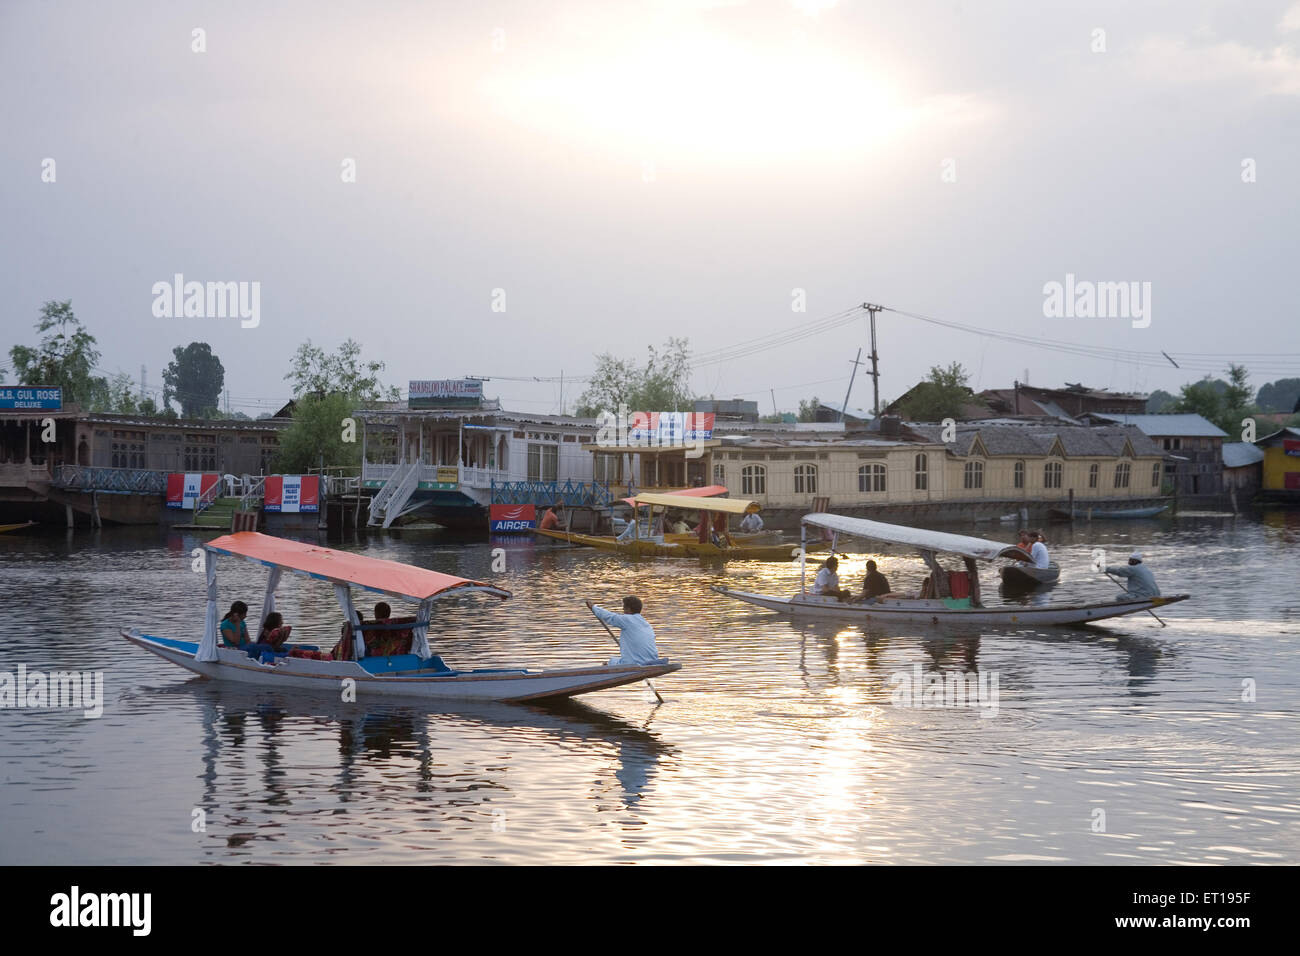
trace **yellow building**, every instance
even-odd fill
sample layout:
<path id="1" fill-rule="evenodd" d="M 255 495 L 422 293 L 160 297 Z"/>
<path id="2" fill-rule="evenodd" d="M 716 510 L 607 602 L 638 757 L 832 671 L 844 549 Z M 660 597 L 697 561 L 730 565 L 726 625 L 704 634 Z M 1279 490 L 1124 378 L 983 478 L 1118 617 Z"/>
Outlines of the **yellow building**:
<path id="1" fill-rule="evenodd" d="M 1262 492 L 1277 497 L 1300 497 L 1300 428 L 1284 428 L 1273 434 L 1257 440 L 1254 444 L 1264 451 L 1262 482 Z"/>

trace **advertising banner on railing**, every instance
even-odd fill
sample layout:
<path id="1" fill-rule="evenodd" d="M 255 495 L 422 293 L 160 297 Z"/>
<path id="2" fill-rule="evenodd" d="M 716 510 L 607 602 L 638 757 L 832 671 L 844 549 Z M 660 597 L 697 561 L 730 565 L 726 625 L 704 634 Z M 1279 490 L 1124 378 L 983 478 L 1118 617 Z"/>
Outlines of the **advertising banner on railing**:
<path id="1" fill-rule="evenodd" d="M 518 505 L 504 504 L 493 504 L 489 506 L 490 532 L 495 533 L 526 533 L 536 527 L 536 507 L 531 504 Z"/>
<path id="2" fill-rule="evenodd" d="M 171 508 L 193 510 L 196 500 L 202 495 L 210 495 L 221 477 L 215 473 L 171 473 L 167 475 L 166 507 Z"/>
<path id="3" fill-rule="evenodd" d="M 310 513 L 319 511 L 319 476 L 277 475 L 266 477 L 264 488 L 264 510 L 268 512 L 289 513 Z"/>
<path id="4" fill-rule="evenodd" d="M 634 446 L 672 446 L 689 444 L 698 441 L 712 440 L 715 418 L 714 413 L 672 412 L 633 412 L 628 415 L 626 444 Z"/>

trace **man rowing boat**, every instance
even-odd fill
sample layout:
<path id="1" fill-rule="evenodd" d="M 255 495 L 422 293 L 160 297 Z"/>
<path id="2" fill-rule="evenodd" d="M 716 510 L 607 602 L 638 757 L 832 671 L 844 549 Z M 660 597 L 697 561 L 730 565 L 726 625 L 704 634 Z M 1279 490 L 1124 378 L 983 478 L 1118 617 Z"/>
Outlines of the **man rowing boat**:
<path id="1" fill-rule="evenodd" d="M 619 639 L 620 655 L 606 662 L 612 666 L 636 665 L 641 666 L 657 663 L 659 659 L 654 630 L 641 613 L 643 606 L 641 600 L 633 595 L 623 598 L 623 614 L 617 614 L 603 608 L 589 600 L 584 602 L 596 617 L 606 624 L 620 629 Z"/>
<path id="2" fill-rule="evenodd" d="M 1142 552 L 1135 551 L 1130 555 L 1127 567 L 1108 567 L 1105 573 L 1127 579 L 1126 590 L 1116 597 L 1120 600 L 1132 601 L 1161 596 L 1152 571 L 1142 561 Z"/>

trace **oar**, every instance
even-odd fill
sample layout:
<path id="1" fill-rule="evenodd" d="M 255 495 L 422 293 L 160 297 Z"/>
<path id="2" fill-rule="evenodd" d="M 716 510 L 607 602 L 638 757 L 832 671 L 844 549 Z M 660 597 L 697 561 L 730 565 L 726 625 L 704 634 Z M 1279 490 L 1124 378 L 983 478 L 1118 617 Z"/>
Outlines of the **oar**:
<path id="1" fill-rule="evenodd" d="M 660 695 L 652 681 L 647 678 L 644 682 L 652 691 L 660 703 L 664 703 L 664 698 Z M 617 638 L 607 623 L 597 618 L 605 629 L 615 644 L 621 648 Z M 588 602 L 589 609 L 591 609 L 591 602 Z"/>
<path id="2" fill-rule="evenodd" d="M 1151 609 L 1146 609 L 1148 613 L 1160 623 L 1162 627 L 1167 627 L 1167 623 L 1160 619 Z M 1102 571 L 1118 585 L 1123 586 L 1118 579 L 1113 576 L 1109 571 Z"/>

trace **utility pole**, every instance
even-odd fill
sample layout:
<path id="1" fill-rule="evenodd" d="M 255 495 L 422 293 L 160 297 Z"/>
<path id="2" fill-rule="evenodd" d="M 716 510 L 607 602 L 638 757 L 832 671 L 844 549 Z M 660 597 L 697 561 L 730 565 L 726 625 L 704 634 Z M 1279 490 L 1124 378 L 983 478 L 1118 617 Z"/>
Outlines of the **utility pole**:
<path id="1" fill-rule="evenodd" d="M 869 313 L 870 322 L 871 360 L 872 365 L 874 414 L 877 419 L 880 415 L 879 398 L 879 383 L 878 356 L 876 342 L 876 313 L 882 310 L 882 306 L 864 303 L 864 307 Z"/>
<path id="2" fill-rule="evenodd" d="M 848 402 L 855 376 L 857 367 L 864 363 L 860 363 L 861 349 L 859 346 L 856 359 L 852 361 L 853 368 L 850 380 L 840 415 L 840 421 L 843 422 L 847 411 Z"/>
<path id="3" fill-rule="evenodd" d="M 770 390 L 770 394 L 773 404 L 773 412 L 774 416 L 779 415 L 776 404 L 774 394 L 774 388 Z"/>

